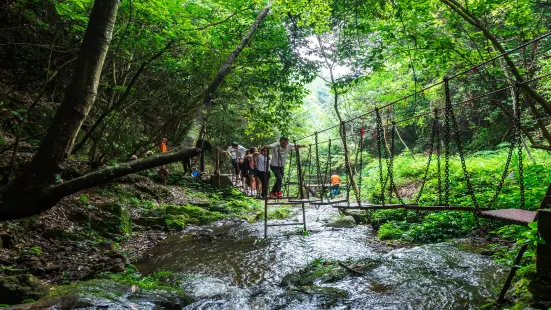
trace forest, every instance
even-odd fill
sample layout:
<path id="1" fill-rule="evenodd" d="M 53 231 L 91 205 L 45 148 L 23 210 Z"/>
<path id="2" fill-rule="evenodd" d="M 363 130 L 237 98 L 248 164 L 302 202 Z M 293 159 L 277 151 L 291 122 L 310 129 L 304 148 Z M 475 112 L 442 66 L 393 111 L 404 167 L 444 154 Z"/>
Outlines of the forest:
<path id="1" fill-rule="evenodd" d="M 0 306 L 16 309 L 98 307 L 144 309 L 430 309 L 546 309 L 551 306 L 551 250 L 545 240 L 551 236 L 551 96 L 551 2 L 526 0 L 424 0 L 7 0 L 0 3 Z M 232 165 L 246 155 L 232 149 L 232 143 L 251 150 L 246 170 Z M 284 161 L 259 164 L 256 151 Z M 281 136 L 297 147 L 279 153 Z M 265 179 L 255 174 L 263 166 Z"/>

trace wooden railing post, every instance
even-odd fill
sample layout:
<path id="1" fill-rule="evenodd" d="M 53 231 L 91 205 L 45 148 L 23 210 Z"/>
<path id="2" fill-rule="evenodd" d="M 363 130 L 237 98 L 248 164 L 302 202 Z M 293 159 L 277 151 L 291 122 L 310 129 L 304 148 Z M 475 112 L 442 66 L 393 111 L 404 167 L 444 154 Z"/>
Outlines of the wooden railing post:
<path id="1" fill-rule="evenodd" d="M 540 237 L 544 239 L 546 243 L 540 243 L 537 245 L 536 260 L 536 265 L 537 275 L 545 277 L 551 279 L 551 209 L 540 209 L 538 212 L 538 230 Z"/>
<path id="2" fill-rule="evenodd" d="M 540 206 L 537 217 L 538 225 L 538 234 L 546 243 L 538 243 L 536 251 L 536 277 L 530 283 L 528 288 L 535 298 L 541 300 L 549 300 L 549 296 L 551 296 L 551 184 L 550 184 Z"/>

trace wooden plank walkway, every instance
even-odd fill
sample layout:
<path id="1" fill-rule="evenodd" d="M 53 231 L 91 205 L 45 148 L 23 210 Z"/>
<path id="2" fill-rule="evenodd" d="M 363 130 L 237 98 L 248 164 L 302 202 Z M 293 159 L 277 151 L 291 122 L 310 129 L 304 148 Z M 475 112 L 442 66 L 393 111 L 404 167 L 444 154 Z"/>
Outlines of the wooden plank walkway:
<path id="1" fill-rule="evenodd" d="M 447 210 L 462 211 L 468 211 L 473 212 L 477 210 L 473 207 L 455 206 L 422 206 L 411 204 L 389 204 L 385 205 L 364 203 L 359 204 L 357 203 L 341 203 L 339 204 L 334 204 L 332 207 L 344 210 L 350 209 L 363 210 L 372 210 L 395 209 L 420 210 L 421 211 L 443 211 Z M 491 210 L 485 207 L 478 208 L 481 212 L 481 217 L 506 223 L 526 225 L 536 220 L 537 212 L 518 209 L 509 209 Z"/>
<path id="2" fill-rule="evenodd" d="M 489 219 L 507 223 L 516 224 L 526 225 L 536 220 L 537 212 L 533 211 L 529 211 L 520 209 L 498 209 L 500 210 L 483 211 L 481 216 Z"/>
<path id="3" fill-rule="evenodd" d="M 333 205 L 334 208 L 343 209 L 375 210 L 390 209 L 406 209 L 410 210 L 433 211 L 455 210 L 458 211 L 475 211 L 474 207 L 454 206 L 421 206 L 414 204 L 390 204 L 382 205 L 378 204 L 362 203 L 360 205 L 357 203 L 343 203 L 339 204 Z M 489 208 L 479 208 L 479 210 L 489 210 Z"/>
<path id="4" fill-rule="evenodd" d="M 311 205 L 332 205 L 347 202 L 347 200 L 346 199 L 342 199 L 332 200 L 328 199 L 330 200 L 325 200 L 321 201 L 321 200 L 310 202 Z"/>
<path id="5" fill-rule="evenodd" d="M 310 203 L 319 201 L 319 199 L 318 198 L 308 199 L 310 198 L 306 198 L 302 199 L 288 199 L 288 202 L 297 203 Z"/>

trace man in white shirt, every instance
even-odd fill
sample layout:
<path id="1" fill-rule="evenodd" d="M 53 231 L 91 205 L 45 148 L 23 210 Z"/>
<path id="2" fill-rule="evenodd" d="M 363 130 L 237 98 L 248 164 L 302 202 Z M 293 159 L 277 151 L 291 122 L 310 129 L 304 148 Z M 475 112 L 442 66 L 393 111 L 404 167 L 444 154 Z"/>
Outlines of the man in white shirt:
<path id="1" fill-rule="evenodd" d="M 284 171 L 285 162 L 286 162 L 288 153 L 294 148 L 304 147 L 304 145 L 295 144 L 290 144 L 288 137 L 281 137 L 279 141 L 263 147 L 263 149 L 273 149 L 272 155 L 270 161 L 270 169 L 276 178 L 276 181 L 269 194 L 270 196 L 281 197 L 283 196 L 281 189 L 282 187 Z"/>
<path id="2" fill-rule="evenodd" d="M 243 158 L 244 154 L 247 149 L 236 142 L 233 142 L 231 146 L 229 146 L 226 152 L 227 154 L 231 156 L 231 160 L 232 166 L 234 169 L 233 173 L 236 177 L 239 173 L 238 164 L 238 160 L 242 158 Z"/>

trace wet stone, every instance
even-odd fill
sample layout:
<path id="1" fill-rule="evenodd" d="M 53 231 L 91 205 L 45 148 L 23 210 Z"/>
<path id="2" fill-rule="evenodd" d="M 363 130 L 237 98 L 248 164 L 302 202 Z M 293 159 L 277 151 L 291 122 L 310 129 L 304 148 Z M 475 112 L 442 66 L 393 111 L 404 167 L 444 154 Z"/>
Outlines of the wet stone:
<path id="1" fill-rule="evenodd" d="M 332 216 L 330 220 L 325 226 L 337 228 L 352 228 L 356 226 L 356 222 L 354 218 L 351 216 L 345 216 L 337 214 L 337 215 Z"/>
<path id="2" fill-rule="evenodd" d="M 182 281 L 181 287 L 184 291 L 188 292 L 196 298 L 200 299 L 207 298 L 212 298 L 212 297 L 225 295 L 230 291 L 230 287 L 227 283 L 220 279 L 209 277 L 198 276 L 191 278 L 184 278 Z"/>
<path id="3" fill-rule="evenodd" d="M 29 274 L 22 274 L 24 275 L 11 276 L 0 278 L 0 300 L 2 303 L 13 304 L 17 304 L 29 299 L 37 300 L 45 296 L 49 293 L 49 289 L 40 280 Z"/>

